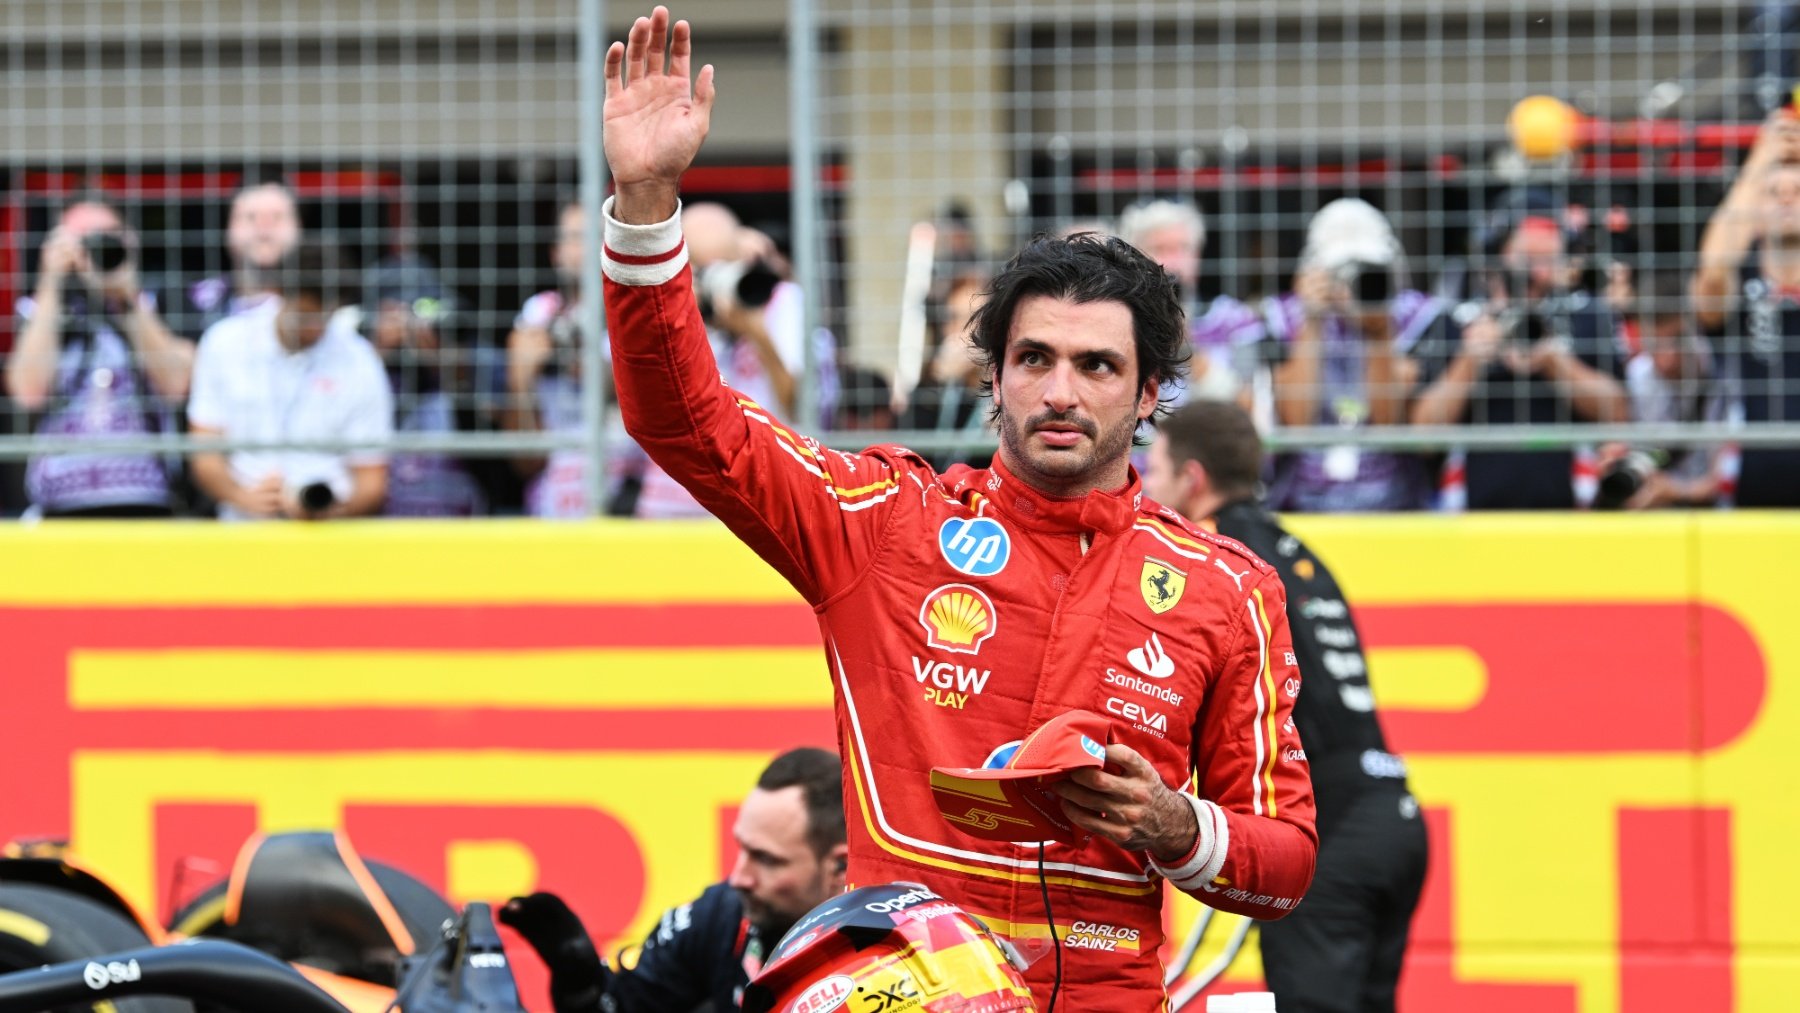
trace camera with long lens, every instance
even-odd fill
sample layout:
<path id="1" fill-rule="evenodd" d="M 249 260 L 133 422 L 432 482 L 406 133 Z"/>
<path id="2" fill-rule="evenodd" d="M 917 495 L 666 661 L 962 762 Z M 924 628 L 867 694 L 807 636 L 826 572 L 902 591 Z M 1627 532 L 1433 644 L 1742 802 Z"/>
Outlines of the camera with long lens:
<path id="1" fill-rule="evenodd" d="M 695 289 L 703 319 L 710 326 L 718 326 L 716 311 L 718 306 L 734 302 L 750 309 L 761 309 L 767 306 L 782 277 L 761 259 L 715 263 L 701 272 Z"/>
<path id="2" fill-rule="evenodd" d="M 90 278 L 78 273 L 71 273 L 64 278 L 62 288 L 63 304 L 68 317 L 63 324 L 65 342 L 86 330 L 91 330 L 93 321 L 87 319 L 89 313 L 106 316 L 106 306 L 89 291 Z M 100 277 L 116 272 L 131 262 L 131 251 L 122 234 L 114 231 L 88 233 L 80 238 L 80 243 L 95 276 Z"/>
<path id="3" fill-rule="evenodd" d="M 299 505 L 309 514 L 319 514 L 329 509 L 338 502 L 335 493 L 330 485 L 324 482 L 313 482 L 301 488 L 298 495 Z"/>
<path id="4" fill-rule="evenodd" d="M 99 231 L 82 236 L 81 243 L 95 272 L 102 275 L 109 274 L 127 265 L 131 259 L 130 250 L 122 234 L 115 231 Z"/>
<path id="5" fill-rule="evenodd" d="M 1660 451 L 1637 449 L 1612 462 L 1601 473 L 1592 507 L 1601 510 L 1619 510 L 1640 491 L 1650 476 L 1666 465 L 1667 455 Z"/>
<path id="6" fill-rule="evenodd" d="M 1541 296 L 1533 297 L 1531 270 L 1520 266 L 1501 265 L 1495 271 L 1505 298 L 1504 304 L 1492 307 L 1491 312 L 1508 340 L 1527 347 L 1547 337 L 1569 338 L 1568 316 L 1572 308 L 1566 290 L 1557 289 Z"/>
<path id="7" fill-rule="evenodd" d="M 1389 264 L 1352 260 L 1338 266 L 1334 272 L 1336 279 L 1348 289 L 1357 304 L 1367 306 L 1386 304 L 1393 296 L 1396 289 L 1393 266 Z"/>

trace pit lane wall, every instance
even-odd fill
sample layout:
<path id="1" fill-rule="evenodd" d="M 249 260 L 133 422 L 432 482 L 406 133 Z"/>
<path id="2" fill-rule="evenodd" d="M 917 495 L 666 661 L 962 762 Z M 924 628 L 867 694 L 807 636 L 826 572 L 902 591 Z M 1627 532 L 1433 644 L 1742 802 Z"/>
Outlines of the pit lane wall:
<path id="1" fill-rule="evenodd" d="M 253 830 L 345 826 L 363 853 L 403 866 L 459 899 L 499 899 L 540 886 L 565 894 L 608 948 L 644 935 L 664 908 L 691 898 L 730 861 L 732 808 L 776 750 L 832 740 L 827 683 L 811 614 L 773 573 L 714 525 L 499 523 L 305 526 L 57 525 L 0 528 L 1 835 L 70 835 L 80 853 L 141 905 L 157 910 L 224 870 Z M 1294 524 L 1340 574 L 1371 648 L 1372 685 L 1431 826 L 1433 863 L 1404 983 L 1404 1009 L 1632 1013 L 1792 1010 L 1800 989 L 1800 875 L 1794 872 L 1800 805 L 1800 514 L 1312 519 Z M 1258 975 L 1253 944 L 1229 978 L 1234 990 Z M 1172 928 L 1184 930 L 1199 909 L 1185 900 L 1171 907 Z"/>

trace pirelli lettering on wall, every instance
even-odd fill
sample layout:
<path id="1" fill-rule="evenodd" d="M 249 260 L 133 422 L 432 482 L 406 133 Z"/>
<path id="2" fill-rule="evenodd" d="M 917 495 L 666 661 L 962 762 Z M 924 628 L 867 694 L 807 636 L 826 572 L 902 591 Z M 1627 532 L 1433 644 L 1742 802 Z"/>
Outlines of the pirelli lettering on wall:
<path id="1" fill-rule="evenodd" d="M 247 836 L 296 825 L 341 828 L 363 854 L 402 868 L 460 903 L 555 889 L 583 913 L 598 949 L 609 953 L 659 933 L 661 915 L 690 901 L 697 869 L 727 875 L 736 851 L 704 826 L 725 826 L 768 758 L 798 742 L 831 742 L 835 715 L 814 611 L 722 526 L 659 533 L 572 524 L 553 539 L 523 539 L 510 527 L 392 524 L 375 568 L 362 531 L 163 527 L 144 546 L 104 533 L 0 528 L 0 553 L 21 574 L 0 605 L 7 664 L 0 744 L 30 743 L 9 753 L 0 836 L 60 835 L 141 910 L 171 910 L 178 862 L 191 857 L 228 866 Z M 1322 649 L 1366 653 L 1367 672 L 1339 657 L 1307 678 L 1306 691 L 1365 706 L 1375 678 L 1391 753 L 1368 751 L 1356 758 L 1366 776 L 1409 779 L 1399 816 L 1428 823 L 1432 854 L 1398 996 L 1403 1010 L 1519 1009 L 1540 1013 L 1791 1013 L 1800 985 L 1800 887 L 1787 834 L 1800 762 L 1800 712 L 1778 692 L 1800 658 L 1792 601 L 1769 593 L 1770 560 L 1800 558 L 1800 511 L 1641 517 L 1294 518 L 1354 591 L 1356 648 L 1346 604 L 1292 588 L 1291 612 L 1333 627 Z M 994 637 L 1007 607 L 986 590 L 1004 552 L 982 525 L 951 530 L 945 583 L 910 604 L 881 668 L 908 707 L 979 718 L 1013 674 Z M 1181 582 L 1132 556 L 1116 576 L 1134 632 L 1092 663 L 1089 704 L 1134 738 L 1189 719 L 1207 692 L 1174 651 L 1188 599 L 1155 620 Z M 1148 958 L 1143 940 L 1058 904 L 1066 953 L 1093 963 Z M 1169 938 L 1178 940 L 1221 897 L 1285 911 L 1297 906 L 1234 877 L 1188 894 L 1167 890 Z M 892 1013 L 913 999 L 884 975 L 866 992 L 827 986 L 808 997 L 809 1013 Z M 1302 688 L 1282 645 L 1272 645 L 1273 691 L 1281 704 Z M 1185 575 L 1236 594 L 1232 575 L 1206 560 Z M 969 798 L 965 820 L 1007 827 L 992 802 Z M 1227 992 L 1256 988 L 1242 962 L 1223 977 Z M 1304 745 L 1284 737 L 1274 760 L 1299 764 Z M 938 902 L 923 893 L 892 911 L 900 918 Z M 1557 827 L 1555 834 L 1496 834 L 1518 824 Z M 656 672 L 656 678 L 595 679 L 595 671 Z M 1620 701 L 1666 701 L 1619 719 Z"/>

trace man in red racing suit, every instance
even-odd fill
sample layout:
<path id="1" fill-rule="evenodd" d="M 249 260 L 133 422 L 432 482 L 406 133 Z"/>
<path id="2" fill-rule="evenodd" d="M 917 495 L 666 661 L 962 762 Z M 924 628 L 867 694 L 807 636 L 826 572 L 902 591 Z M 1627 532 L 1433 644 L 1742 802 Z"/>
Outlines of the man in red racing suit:
<path id="1" fill-rule="evenodd" d="M 1006 435 L 993 469 L 934 472 L 921 457 L 897 445 L 840 453 L 796 433 L 722 383 L 695 303 L 676 211 L 675 180 L 698 148 L 712 100 L 710 68 L 689 92 L 687 25 L 679 23 L 665 73 L 666 12 L 661 8 L 608 53 L 607 149 L 619 195 L 605 206 L 605 299 L 619 401 L 630 432 L 646 451 L 799 591 L 819 616 L 843 757 L 852 882 L 917 881 L 960 904 L 1033 957 L 1028 977 L 1042 1009 L 1054 991 L 1063 1010 L 1164 1009 L 1159 958 L 1163 879 L 1218 909 L 1274 919 L 1294 909 L 1311 878 L 1317 841 L 1308 768 L 1290 713 L 1299 688 L 1281 584 L 1273 569 L 1236 542 L 1200 531 L 1144 496 L 1125 459 L 1137 421 L 1154 413 L 1161 373 L 1137 374 L 1127 307 L 1111 299 L 1014 298 L 1001 371 L 1002 408 L 1042 415 L 1021 384 L 1050 383 L 1051 419 Z M 962 814 L 940 813 L 928 784 L 932 766 L 980 766 L 994 749 L 1072 708 L 1108 715 L 1114 729 L 1107 770 L 1062 791 L 1070 818 L 1090 833 L 1080 845 L 995 842 L 962 833 L 953 823 L 997 818 L 974 803 Z M 1179 305 L 1161 270 L 1119 242 L 1039 240 L 1008 267 L 1046 257 L 1084 277 L 1148 269 L 1147 290 L 1173 308 L 1163 330 L 1180 340 Z M 1047 492 L 1060 452 L 1092 445 L 1090 472 L 1112 476 L 1078 496 Z M 1124 335 L 1109 345 L 1099 335 L 1122 318 Z M 1100 396 L 1124 385 L 1124 403 Z"/>

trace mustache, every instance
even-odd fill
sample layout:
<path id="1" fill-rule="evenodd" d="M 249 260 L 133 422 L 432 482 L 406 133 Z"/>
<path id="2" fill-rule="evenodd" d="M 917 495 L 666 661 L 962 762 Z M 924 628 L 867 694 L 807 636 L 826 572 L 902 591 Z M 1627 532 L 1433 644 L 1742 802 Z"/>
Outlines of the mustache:
<path id="1" fill-rule="evenodd" d="M 1097 437 L 1098 427 L 1093 421 L 1073 412 L 1064 412 L 1046 411 L 1029 417 L 1026 422 L 1028 430 L 1035 431 L 1048 424 L 1075 426 L 1083 433 L 1091 438 Z"/>

